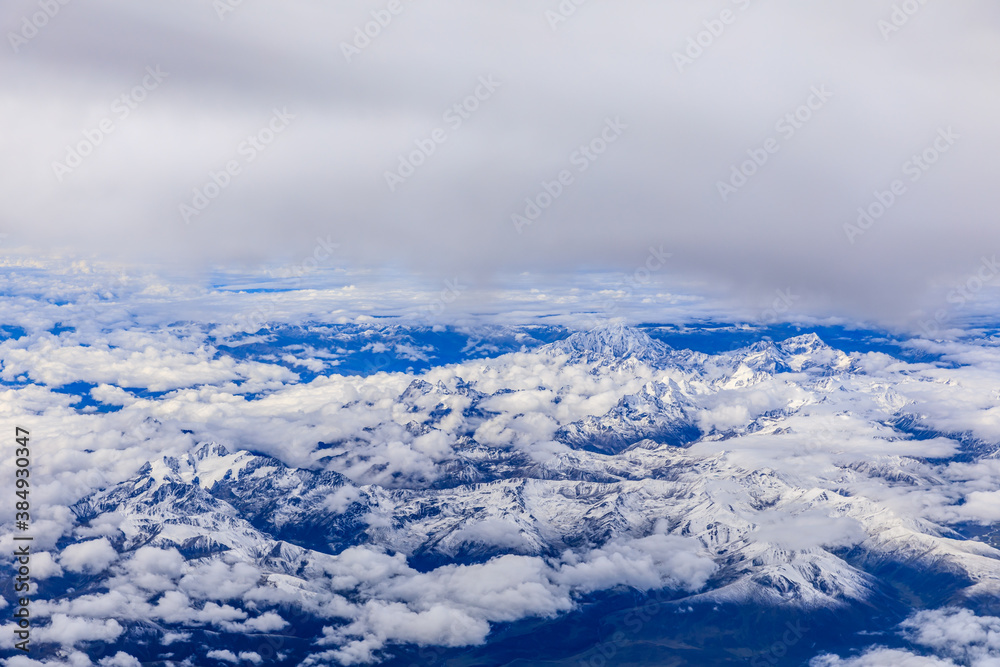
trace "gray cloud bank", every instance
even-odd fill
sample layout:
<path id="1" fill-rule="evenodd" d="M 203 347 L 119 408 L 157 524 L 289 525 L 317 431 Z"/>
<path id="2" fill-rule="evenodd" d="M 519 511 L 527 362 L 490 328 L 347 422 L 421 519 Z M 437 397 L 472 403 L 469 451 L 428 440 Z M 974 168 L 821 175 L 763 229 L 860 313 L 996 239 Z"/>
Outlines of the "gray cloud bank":
<path id="1" fill-rule="evenodd" d="M 525 271 L 571 276 L 582 270 L 634 272 L 655 246 L 673 253 L 657 280 L 696 282 L 713 294 L 766 305 L 776 290 L 793 290 L 810 312 L 902 322 L 920 307 L 931 313 L 949 289 L 967 282 L 1000 247 L 995 213 L 1000 89 L 996 82 L 1000 9 L 993 3 L 719 1 L 677 5 L 637 1 L 467 3 L 389 0 L 345 6 L 298 0 L 269 5 L 201 0 L 138 6 L 115 0 L 85 3 L 17 0 L 0 17 L 6 52 L 2 59 L 0 191 L 6 204 L 0 222 L 6 247 L 97 252 L 117 259 L 185 266 L 293 261 L 312 253 L 318 238 L 335 241 L 354 267 L 401 269 L 488 284 L 498 276 Z"/>

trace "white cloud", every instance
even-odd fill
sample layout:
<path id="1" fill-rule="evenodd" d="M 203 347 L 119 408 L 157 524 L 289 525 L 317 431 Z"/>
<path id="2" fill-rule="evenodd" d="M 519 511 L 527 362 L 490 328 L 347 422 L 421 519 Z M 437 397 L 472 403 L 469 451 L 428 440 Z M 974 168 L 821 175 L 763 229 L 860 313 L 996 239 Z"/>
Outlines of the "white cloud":
<path id="1" fill-rule="evenodd" d="M 55 576 L 57 577 L 63 575 L 63 570 L 50 552 L 38 552 L 31 555 L 31 575 L 33 579 L 42 580 Z"/>
<path id="2" fill-rule="evenodd" d="M 290 625 L 281 616 L 274 612 L 269 611 L 258 616 L 247 620 L 238 626 L 240 632 L 251 633 L 265 633 L 278 631 Z"/>
<path id="3" fill-rule="evenodd" d="M 810 663 L 810 667 L 886 667 L 890 665 L 894 667 L 956 667 L 955 663 L 950 660 L 943 660 L 933 657 L 927 657 L 901 650 L 882 648 L 867 651 L 858 657 L 844 659 L 834 656 L 824 656 L 813 659 Z"/>
<path id="4" fill-rule="evenodd" d="M 217 660 L 235 663 L 239 663 L 239 659 L 237 655 L 228 649 L 221 650 L 215 649 L 217 650 L 211 650 L 206 653 L 206 657 L 211 660 Z"/>
<path id="5" fill-rule="evenodd" d="M 100 659 L 98 664 L 102 667 L 141 667 L 141 664 L 138 659 L 133 656 L 121 651 L 112 656 Z"/>
<path id="6" fill-rule="evenodd" d="M 813 667 L 881 667 L 885 665 L 900 665 L 906 667 L 954 667 L 961 664 L 970 667 L 994 667 L 1000 663 L 1000 618 L 988 616 L 978 616 L 968 609 L 944 608 L 919 611 L 900 624 L 902 631 L 912 642 L 933 652 L 932 656 L 923 656 L 907 651 L 876 647 L 868 650 L 856 657 L 848 658 L 826 655 L 816 658 L 809 664 Z"/>
<path id="7" fill-rule="evenodd" d="M 567 562 L 560 569 L 554 580 L 584 592 L 608 589 L 622 584 L 644 590 L 677 587 L 693 592 L 701 588 L 718 568 L 696 540 L 669 535 L 654 534 L 644 538 L 629 540 L 615 540 L 580 557 L 571 553 L 564 556 Z"/>
<path id="8" fill-rule="evenodd" d="M 228 600 L 239 597 L 256 585 L 261 576 L 260 570 L 249 563 L 237 562 L 230 565 L 220 560 L 213 560 L 193 566 L 179 581 L 179 589 L 195 598 L 214 600 Z"/>
<path id="9" fill-rule="evenodd" d="M 966 496 L 964 504 L 955 508 L 956 513 L 970 521 L 988 524 L 1000 521 L 1000 491 L 973 491 Z"/>
<path id="10" fill-rule="evenodd" d="M 337 513 L 342 513 L 361 496 L 357 487 L 346 483 L 345 485 L 340 487 L 326 498 L 323 504 L 324 509 Z"/>
<path id="11" fill-rule="evenodd" d="M 336 645 L 344 641 L 335 637 L 355 635 L 372 635 L 382 642 L 393 641 L 423 645 L 464 646 L 483 643 L 489 631 L 489 624 L 484 620 L 474 618 L 459 610 L 442 605 L 434 605 L 422 611 L 413 611 L 405 604 L 370 601 L 363 606 L 361 617 L 344 628 L 341 632 L 327 639 L 324 643 Z M 349 644 L 343 651 L 349 654 L 353 649 Z"/>
<path id="12" fill-rule="evenodd" d="M 852 546 L 863 541 L 867 536 L 861 524 L 853 518 L 827 516 L 815 511 L 808 511 L 793 515 L 780 512 L 766 513 L 756 518 L 761 523 L 753 535 L 756 540 L 778 544 L 785 548 L 801 550 L 812 549 L 819 547 L 843 547 Z"/>
<path id="13" fill-rule="evenodd" d="M 39 661 L 32 659 L 22 655 L 18 655 L 8 659 L 4 662 L 6 667 L 92 667 L 93 663 L 87 655 L 80 651 L 68 651 L 64 659 L 46 659 Z"/>
<path id="14" fill-rule="evenodd" d="M 107 538 L 102 538 L 69 545 L 60 553 L 59 562 L 62 567 L 72 572 L 80 572 L 92 574 L 100 572 L 106 569 L 118 558 L 118 554 Z"/>
<path id="15" fill-rule="evenodd" d="M 490 517 L 479 521 L 470 521 L 463 524 L 461 528 L 453 533 L 451 537 L 458 542 L 487 544 L 503 548 L 516 550 L 525 547 L 528 543 L 520 528 L 517 524 L 503 519 Z"/>
<path id="16" fill-rule="evenodd" d="M 84 642 L 96 641 L 105 642 L 111 642 L 121 635 L 125 629 L 119 622 L 113 619 L 93 619 L 68 616 L 64 614 L 53 614 L 48 625 L 37 628 L 33 638 L 40 643 L 57 643 L 69 648 Z"/>
<path id="17" fill-rule="evenodd" d="M 564 563 L 554 568 L 538 557 L 504 555 L 479 565 L 446 565 L 422 574 L 402 565 L 399 560 L 364 549 L 353 549 L 342 564 L 339 556 L 332 565 L 337 569 L 369 563 L 375 567 L 363 569 L 367 577 L 360 589 L 372 597 L 349 613 L 349 625 L 326 629 L 324 643 L 341 646 L 332 654 L 347 664 L 370 661 L 375 652 L 390 641 L 455 646 L 483 643 L 493 622 L 508 622 L 531 616 L 553 617 L 574 607 L 573 595 L 625 584 L 646 590 L 670 585 L 696 591 L 716 569 L 713 561 L 700 553 L 700 546 L 695 540 L 665 535 L 655 535 L 637 540 L 621 540 L 579 555 L 565 553 Z"/>
<path id="18" fill-rule="evenodd" d="M 1000 618 L 989 616 L 979 616 L 967 609 L 946 608 L 946 609 L 920 611 L 900 625 L 915 643 L 932 649 L 938 654 L 975 667 L 1000 664 Z"/>
<path id="19" fill-rule="evenodd" d="M 190 598 L 180 591 L 168 591 L 161 596 L 150 612 L 150 617 L 161 619 L 165 622 L 186 625 L 210 624 L 222 627 L 245 620 L 247 616 L 246 612 L 228 605 L 220 605 L 210 601 L 205 603 L 201 609 L 197 608 Z"/>
<path id="20" fill-rule="evenodd" d="M 198 340 L 162 333 L 155 335 L 132 331 L 117 331 L 102 337 L 85 336 L 74 346 L 72 338 L 58 337 L 45 333 L 0 343 L 0 359 L 4 363 L 0 377 L 9 381 L 24 373 L 35 382 L 55 386 L 76 382 L 143 388 L 156 392 L 207 384 L 219 385 L 237 380 L 252 379 L 248 390 L 295 380 L 298 376 L 279 366 L 249 362 L 238 362 L 230 357 L 213 358 L 215 351 Z"/>

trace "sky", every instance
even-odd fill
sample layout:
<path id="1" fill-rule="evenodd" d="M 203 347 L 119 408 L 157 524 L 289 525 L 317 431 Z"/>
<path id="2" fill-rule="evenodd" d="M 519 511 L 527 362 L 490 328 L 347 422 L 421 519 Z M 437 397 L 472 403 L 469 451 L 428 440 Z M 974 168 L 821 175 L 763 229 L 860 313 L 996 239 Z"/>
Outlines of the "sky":
<path id="1" fill-rule="evenodd" d="M 847 1 L 832 3 L 743 0 L 681 3 L 565 1 L 482 3 L 393 0 L 338 5 L 302 0 L 264 4 L 229 0 L 150 3 L 11 0 L 1 10 L 0 119 L 9 129 L 0 139 L 0 249 L 25 256 L 94 257 L 198 277 L 212 270 L 312 263 L 321 268 L 459 281 L 482 291 L 485 307 L 503 307 L 489 295 L 524 273 L 553 288 L 588 284 L 580 276 L 595 272 L 637 275 L 650 283 L 761 312 L 783 293 L 800 316 L 849 318 L 910 327 L 970 302 L 990 303 L 1000 238 L 995 218 L 1000 92 L 998 82 L 1000 8 L 991 2 Z"/>

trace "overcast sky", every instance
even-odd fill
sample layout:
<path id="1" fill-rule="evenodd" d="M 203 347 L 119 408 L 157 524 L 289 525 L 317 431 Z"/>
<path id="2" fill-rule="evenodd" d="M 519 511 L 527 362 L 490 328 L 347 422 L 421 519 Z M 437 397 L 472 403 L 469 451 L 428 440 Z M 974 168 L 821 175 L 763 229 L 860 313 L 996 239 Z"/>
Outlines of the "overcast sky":
<path id="1" fill-rule="evenodd" d="M 4 245 L 46 253 L 64 247 L 138 262 L 243 265 L 302 261 L 313 254 L 324 262 L 416 272 L 484 284 L 518 271 L 544 273 L 566 283 L 580 270 L 633 272 L 650 260 L 654 278 L 766 305 L 776 290 L 792 290 L 804 311 L 891 321 L 942 303 L 942 292 L 979 272 L 1000 247 L 996 182 L 1000 166 L 1000 6 L 988 1 L 918 3 L 860 0 L 814 3 L 773 0 L 662 2 L 589 0 L 580 6 L 558 1 L 328 3 L 300 0 L 267 3 L 210 0 L 53 2 L 47 17 L 38 1 L 12 0 L 2 10 L 0 185 Z M 431 155 L 414 155 L 415 170 L 399 169 L 419 144 Z M 859 206 L 878 214 L 857 228 Z M 649 248 L 672 254 L 660 268 Z M 526 199 L 547 205 L 536 218 Z M 324 245 L 340 244 L 328 260 Z"/>

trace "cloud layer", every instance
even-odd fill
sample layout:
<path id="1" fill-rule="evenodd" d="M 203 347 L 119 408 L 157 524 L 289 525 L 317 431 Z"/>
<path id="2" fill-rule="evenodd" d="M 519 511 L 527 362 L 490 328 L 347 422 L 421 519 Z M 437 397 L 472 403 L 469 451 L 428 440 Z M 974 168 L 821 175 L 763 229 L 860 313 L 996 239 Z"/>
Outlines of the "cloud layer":
<path id="1" fill-rule="evenodd" d="M 933 314 L 950 288 L 967 284 L 1000 244 L 993 218 L 1000 99 L 994 85 L 999 13 L 992 3 L 903 3 L 912 11 L 856 0 L 825 6 L 743 0 L 668 5 L 642 0 L 613 3 L 510 2 L 461 8 L 436 0 L 336 8 L 298 0 L 275 6 L 178 1 L 166 8 L 136 7 L 118 0 L 63 6 L 36 28 L 37 2 L 18 0 L 9 5 L 2 24 L 10 52 L 0 68 L 6 82 L 0 120 L 19 131 L 1 139 L 0 192 L 9 203 L 0 222 L 6 247 L 71 248 L 169 266 L 306 262 L 403 269 L 485 286 L 517 272 L 554 273 L 553 283 L 565 284 L 575 272 L 597 268 L 630 274 L 645 265 L 652 247 L 673 253 L 654 280 L 764 305 L 780 290 L 793 290 L 801 312 L 901 321 L 919 307 Z"/>

